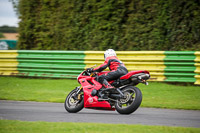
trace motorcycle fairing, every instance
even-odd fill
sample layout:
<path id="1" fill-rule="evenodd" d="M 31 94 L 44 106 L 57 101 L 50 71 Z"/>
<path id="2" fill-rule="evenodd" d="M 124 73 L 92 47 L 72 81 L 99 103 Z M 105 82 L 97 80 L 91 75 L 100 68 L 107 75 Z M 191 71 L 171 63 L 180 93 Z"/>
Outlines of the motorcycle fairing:
<path id="1" fill-rule="evenodd" d="M 96 96 L 91 96 L 91 93 L 93 89 L 94 89 L 98 90 L 102 88 L 102 85 L 98 82 L 96 81 L 94 77 L 86 77 L 88 78 L 83 78 L 78 81 L 81 83 L 81 84 L 83 88 L 84 94 L 84 107 L 87 108 L 100 109 L 111 110 L 115 110 L 115 109 L 111 107 L 109 102 L 105 101 L 98 101 L 98 97 Z"/>

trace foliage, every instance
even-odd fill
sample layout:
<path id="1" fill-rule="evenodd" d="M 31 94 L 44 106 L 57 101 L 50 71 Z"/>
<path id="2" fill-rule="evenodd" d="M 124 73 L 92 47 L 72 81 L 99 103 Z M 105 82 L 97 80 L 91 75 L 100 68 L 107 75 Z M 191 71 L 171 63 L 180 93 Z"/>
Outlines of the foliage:
<path id="1" fill-rule="evenodd" d="M 4 25 L 5 26 L 0 26 L 0 32 L 5 33 L 17 33 L 17 27 Z"/>
<path id="2" fill-rule="evenodd" d="M 17 16 L 19 16 L 19 9 L 18 11 L 19 0 L 9 0 L 7 1 L 12 2 L 12 4 Z"/>
<path id="3" fill-rule="evenodd" d="M 3 32 L 2 34 L 0 31 L 0 38 L 4 38 Z"/>
<path id="4" fill-rule="evenodd" d="M 20 0 L 18 6 L 21 20 L 19 27 L 20 36 L 18 46 L 19 49 L 31 49 L 54 50 L 104 50 L 108 48 L 112 48 L 116 50 L 195 50 L 200 49 L 200 0 L 194 0 L 190 1 L 186 0 L 121 0 L 81 0 L 77 1 L 65 0 Z"/>
<path id="5" fill-rule="evenodd" d="M 27 101 L 50 102 L 57 102 L 64 103 L 66 97 L 69 92 L 76 87 L 80 85 L 78 83 L 76 80 L 62 79 L 31 79 L 11 77 L 1 77 L 0 84 L 1 84 L 0 89 L 0 100 L 16 100 Z M 180 109 L 191 109 L 200 110 L 200 100 L 199 93 L 200 95 L 200 90 L 198 86 L 190 86 L 171 85 L 164 83 L 160 83 L 150 82 L 149 87 L 142 84 L 136 86 L 141 89 L 143 96 L 142 106 L 145 107 L 167 108 Z"/>

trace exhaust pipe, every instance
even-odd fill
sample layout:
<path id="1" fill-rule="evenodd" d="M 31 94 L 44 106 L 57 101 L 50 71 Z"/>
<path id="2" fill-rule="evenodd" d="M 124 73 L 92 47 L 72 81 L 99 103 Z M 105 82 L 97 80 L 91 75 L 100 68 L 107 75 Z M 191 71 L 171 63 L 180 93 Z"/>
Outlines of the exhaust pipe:
<path id="1" fill-rule="evenodd" d="M 145 74 L 138 76 L 138 79 L 143 80 L 141 79 L 146 80 L 150 78 L 150 75 L 148 74 Z"/>

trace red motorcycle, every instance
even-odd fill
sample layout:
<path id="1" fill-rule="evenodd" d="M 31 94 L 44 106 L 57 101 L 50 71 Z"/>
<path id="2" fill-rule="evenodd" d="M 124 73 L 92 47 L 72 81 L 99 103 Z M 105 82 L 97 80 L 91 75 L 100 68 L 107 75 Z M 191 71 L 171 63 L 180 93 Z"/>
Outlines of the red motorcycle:
<path id="1" fill-rule="evenodd" d="M 103 74 L 107 74 L 109 72 L 90 73 L 85 70 L 77 77 L 78 82 L 82 85 L 81 86 L 76 88 L 70 92 L 66 98 L 65 103 L 64 105 L 66 110 L 70 113 L 75 113 L 83 109 L 84 108 L 93 109 L 106 110 L 110 110 L 115 111 L 116 109 L 118 113 L 123 114 L 128 114 L 132 113 L 137 110 L 140 105 L 142 101 L 142 94 L 139 88 L 135 87 L 138 83 L 143 83 L 147 85 L 149 83 L 145 81 L 150 78 L 150 75 L 148 71 L 132 71 L 123 76 L 118 79 L 113 81 L 109 81 L 110 84 L 116 88 L 112 89 L 108 88 L 100 89 L 104 86 L 98 82 L 98 77 Z"/>

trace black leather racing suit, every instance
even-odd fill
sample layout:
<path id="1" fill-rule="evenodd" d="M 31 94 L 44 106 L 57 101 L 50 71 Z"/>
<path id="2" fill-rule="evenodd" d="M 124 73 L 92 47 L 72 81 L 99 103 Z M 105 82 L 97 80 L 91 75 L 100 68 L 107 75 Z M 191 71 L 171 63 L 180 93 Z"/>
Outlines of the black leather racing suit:
<path id="1" fill-rule="evenodd" d="M 115 80 L 122 76 L 123 75 L 127 74 L 128 72 L 128 71 L 124 64 L 115 56 L 109 56 L 111 57 L 107 57 L 104 63 L 105 64 L 103 64 L 98 67 L 92 70 L 95 72 L 100 72 L 107 68 L 108 66 L 110 70 L 110 71 L 107 75 L 103 75 L 99 76 L 99 81 L 101 84 L 105 84 L 105 80 L 108 81 Z"/>

